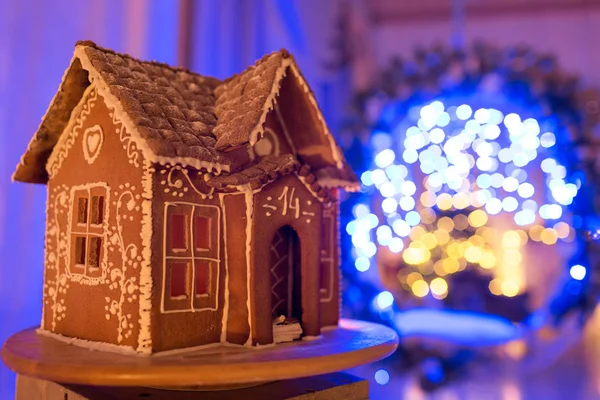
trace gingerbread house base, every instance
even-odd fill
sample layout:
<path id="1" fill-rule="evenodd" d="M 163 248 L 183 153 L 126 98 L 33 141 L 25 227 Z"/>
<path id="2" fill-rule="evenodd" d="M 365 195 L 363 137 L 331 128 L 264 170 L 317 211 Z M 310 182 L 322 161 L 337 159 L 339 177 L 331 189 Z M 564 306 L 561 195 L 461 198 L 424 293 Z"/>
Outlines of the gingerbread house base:
<path id="1" fill-rule="evenodd" d="M 238 393 L 245 391 L 260 393 L 263 387 L 279 387 L 277 382 L 292 382 L 300 378 L 327 374 L 373 362 L 388 356 L 397 348 L 398 338 L 395 332 L 388 327 L 366 322 L 341 319 L 339 326 L 324 330 L 321 336 L 306 340 L 265 347 L 251 348 L 240 346 L 214 346 L 147 356 L 120 354 L 91 350 L 38 334 L 35 329 L 28 329 L 13 335 L 2 347 L 2 358 L 5 364 L 23 379 L 34 378 L 48 382 L 61 382 L 62 387 L 48 383 L 33 385 L 32 389 L 22 389 L 17 398 L 45 398 L 37 396 L 21 395 L 29 390 L 63 393 L 61 400 L 94 398 L 71 388 L 90 387 L 101 388 L 122 387 L 116 392 L 131 393 L 141 387 L 168 388 L 143 393 L 163 393 L 159 390 L 180 394 L 189 390 L 220 393 L 234 389 Z M 340 397 L 313 397 L 317 399 L 339 398 L 350 399 L 367 397 L 350 397 L 345 395 Z M 296 398 L 301 399 L 299 391 L 280 399 Z M 194 394 L 190 397 L 163 397 L 141 396 L 152 398 L 174 398 L 195 399 Z M 64 396 L 66 389 L 81 397 Z M 208 399 L 227 399 L 236 397 L 201 397 Z M 133 398 L 129 397 L 113 397 L 102 396 L 98 398 Z M 282 386 L 293 388 L 293 384 L 287 383 Z M 239 398 L 266 398 L 249 396 Z M 325 389 L 335 387 L 324 385 Z M 48 393 L 46 399 L 53 399 Z M 29 386 L 20 383 L 19 387 Z"/>
<path id="2" fill-rule="evenodd" d="M 368 382 L 354 376 L 344 373 L 334 373 L 325 375 L 275 382 L 251 388 L 235 390 L 214 392 L 182 391 L 177 392 L 143 387 L 101 387 L 65 385 L 18 375 L 16 400 L 44 399 L 49 400 L 87 400 L 110 399 L 118 400 L 144 398 L 155 400 L 177 399 L 196 400 L 230 400 L 253 399 L 294 400 L 368 400 Z"/>

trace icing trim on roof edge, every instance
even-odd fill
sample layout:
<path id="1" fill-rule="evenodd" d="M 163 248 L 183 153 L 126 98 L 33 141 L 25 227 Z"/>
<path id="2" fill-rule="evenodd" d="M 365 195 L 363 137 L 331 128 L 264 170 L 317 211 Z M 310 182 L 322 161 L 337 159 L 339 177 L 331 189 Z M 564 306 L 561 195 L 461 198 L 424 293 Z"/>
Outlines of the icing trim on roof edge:
<path id="1" fill-rule="evenodd" d="M 111 90 L 109 82 L 105 81 L 101 72 L 94 67 L 91 50 L 96 50 L 117 55 L 144 64 L 153 64 L 172 70 L 199 75 L 186 69 L 152 61 L 139 60 L 131 56 L 100 47 L 90 41 L 78 41 L 68 67 L 65 71 L 59 86 L 25 152 L 12 176 L 13 180 L 35 183 L 47 183 L 48 179 L 47 167 L 51 162 L 56 149 L 64 143 L 64 132 L 68 129 L 71 116 L 90 86 L 95 86 L 98 94 L 103 98 L 107 106 L 118 116 L 145 159 L 151 163 L 179 165 L 207 171 L 214 175 L 232 172 L 229 163 L 214 162 L 198 159 L 194 157 L 164 156 L 159 155 L 149 146 L 134 120 L 128 115 L 122 102 Z M 309 102 L 315 110 L 321 125 L 320 133 L 327 137 L 336 169 L 353 174 L 340 149 L 325 122 L 314 95 L 299 69 L 293 57 L 285 49 L 264 56 L 252 66 L 242 72 L 224 80 L 217 87 L 227 83 L 273 56 L 281 56 L 280 61 L 275 64 L 276 70 L 267 99 L 263 102 L 261 117 L 250 133 L 247 141 L 241 144 L 252 146 L 261 138 L 266 117 L 274 107 L 276 97 L 280 91 L 283 80 L 291 72 L 303 90 Z M 332 177 L 333 181 L 325 183 L 322 177 L 323 187 L 342 187 L 349 191 L 356 191 L 361 186 L 357 180 Z M 215 146 L 216 151 L 220 152 L 219 147 Z"/>
<path id="2" fill-rule="evenodd" d="M 33 147 L 36 142 L 37 144 L 37 136 L 40 131 L 41 130 L 46 119 L 55 104 L 63 86 L 71 70 L 76 59 L 75 55 L 73 55 L 67 69 L 64 72 L 58 87 L 51 100 L 43 116 L 42 117 L 34 134 L 31 138 L 24 153 L 21 156 L 18 163 L 15 168 L 15 170 L 11 176 L 11 181 L 14 182 L 18 180 L 17 178 L 20 172 L 21 167 L 26 168 L 27 164 L 25 160 L 26 155 L 34 151 Z M 38 183 L 46 184 L 48 179 L 47 175 L 45 180 L 23 180 L 23 182 Z"/>
<path id="3" fill-rule="evenodd" d="M 230 166 L 222 164 L 210 163 L 196 159 L 185 157 L 168 157 L 156 155 L 149 147 L 139 133 L 136 125 L 127 114 L 123 108 L 120 102 L 110 91 L 106 83 L 91 63 L 85 53 L 85 48 L 90 46 L 78 42 L 75 49 L 75 57 L 79 58 L 82 68 L 88 71 L 89 75 L 89 79 L 92 84 L 96 83 L 99 94 L 101 95 L 109 108 L 113 108 L 115 113 L 119 115 L 125 127 L 130 133 L 134 141 L 142 153 L 150 162 L 154 162 L 162 164 L 177 164 L 186 167 L 192 167 L 198 170 L 205 169 L 211 172 L 215 171 L 218 175 L 222 172 L 230 172 Z"/>
<path id="4" fill-rule="evenodd" d="M 270 92 L 263 107 L 263 112 L 259 120 L 249 135 L 248 142 L 253 147 L 262 136 L 264 132 L 264 125 L 268 114 L 273 108 L 276 96 L 279 94 L 283 80 L 287 75 L 287 69 L 289 68 L 297 80 L 304 91 L 312 107 L 317 111 L 316 114 L 321 126 L 323 133 L 328 139 L 334 160 L 338 169 L 344 169 L 345 160 L 323 117 L 322 113 L 312 91 L 300 71 L 292 55 L 288 55 L 282 61 L 278 69 Z M 219 139 L 216 146 L 219 147 Z"/>

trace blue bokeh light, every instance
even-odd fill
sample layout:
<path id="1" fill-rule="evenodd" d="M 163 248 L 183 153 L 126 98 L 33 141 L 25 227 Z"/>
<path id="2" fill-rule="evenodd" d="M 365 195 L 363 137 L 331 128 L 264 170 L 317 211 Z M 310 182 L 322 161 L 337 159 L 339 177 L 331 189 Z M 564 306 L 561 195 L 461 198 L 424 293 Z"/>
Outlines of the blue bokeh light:
<path id="1" fill-rule="evenodd" d="M 376 382 L 380 385 L 385 385 L 389 382 L 390 378 L 388 371 L 384 369 L 379 369 L 381 370 L 376 371 L 374 375 L 374 378 Z"/>

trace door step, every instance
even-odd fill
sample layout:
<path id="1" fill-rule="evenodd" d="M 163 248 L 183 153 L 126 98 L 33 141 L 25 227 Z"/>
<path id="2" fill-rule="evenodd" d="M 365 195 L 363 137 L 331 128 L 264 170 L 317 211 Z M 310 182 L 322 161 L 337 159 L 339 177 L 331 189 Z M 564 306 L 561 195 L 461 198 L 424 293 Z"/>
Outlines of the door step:
<path id="1" fill-rule="evenodd" d="M 301 326 L 298 320 L 294 318 L 285 318 L 284 316 L 280 316 L 273 321 L 273 337 L 274 343 L 280 343 L 291 342 L 301 338 L 303 331 Z"/>

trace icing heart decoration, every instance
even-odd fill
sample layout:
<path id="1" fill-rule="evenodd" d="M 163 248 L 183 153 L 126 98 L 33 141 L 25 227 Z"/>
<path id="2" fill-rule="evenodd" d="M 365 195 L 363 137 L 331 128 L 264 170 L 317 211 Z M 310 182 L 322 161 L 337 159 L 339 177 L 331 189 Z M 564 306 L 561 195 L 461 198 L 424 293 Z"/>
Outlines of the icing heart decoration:
<path id="1" fill-rule="evenodd" d="M 96 160 L 100 153 L 104 138 L 103 130 L 99 125 L 95 125 L 89 128 L 84 131 L 83 142 L 83 148 L 84 156 L 87 162 L 91 164 Z"/>

